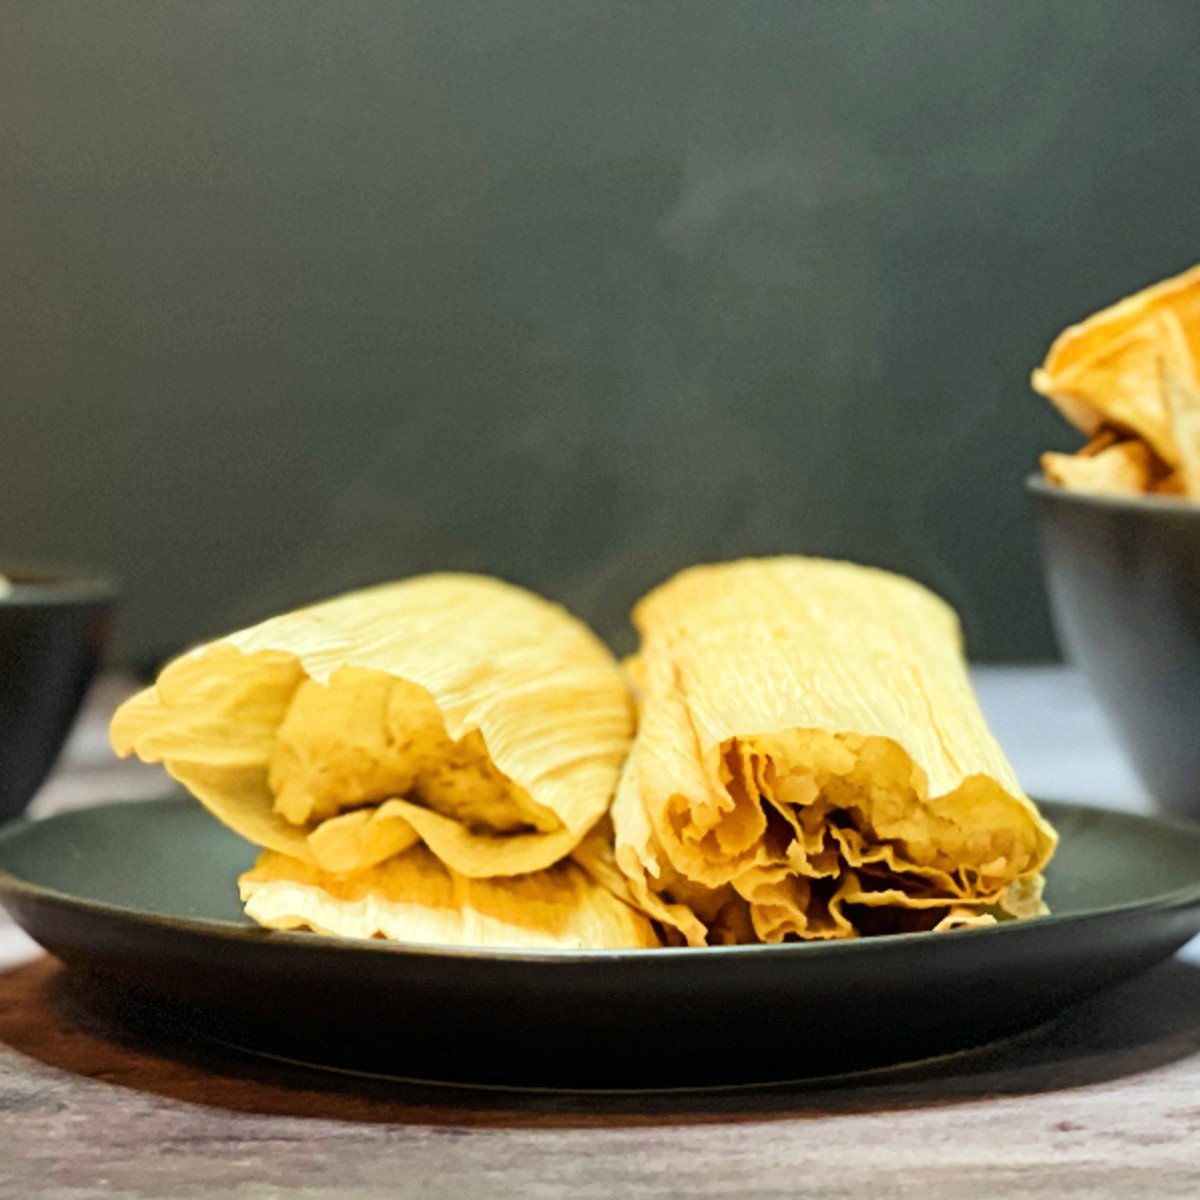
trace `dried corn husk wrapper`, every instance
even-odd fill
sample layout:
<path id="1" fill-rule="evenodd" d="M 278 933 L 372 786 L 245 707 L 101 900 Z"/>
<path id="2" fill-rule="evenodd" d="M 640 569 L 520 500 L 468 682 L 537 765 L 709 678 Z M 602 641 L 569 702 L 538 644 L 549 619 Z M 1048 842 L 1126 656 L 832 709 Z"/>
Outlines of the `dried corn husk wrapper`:
<path id="1" fill-rule="evenodd" d="M 276 929 L 307 930 L 335 936 L 384 939 L 408 943 L 526 948 L 592 949 L 649 948 L 661 944 L 649 919 L 594 879 L 579 863 L 569 858 L 535 874 L 470 880 L 446 867 L 427 847 L 418 844 L 374 867 L 348 876 L 339 876 L 273 851 L 265 851 L 254 868 L 239 879 L 240 894 L 248 915 L 262 925 Z"/>
<path id="2" fill-rule="evenodd" d="M 304 866 L 341 877 L 368 871 L 420 843 L 457 876 L 475 879 L 540 872 L 571 853 L 607 811 L 633 731 L 634 712 L 627 684 L 608 650 L 586 627 L 557 605 L 495 579 L 443 573 L 378 587 L 305 608 L 200 647 L 167 665 L 155 684 L 121 706 L 110 729 L 116 751 L 162 764 L 217 817 L 248 840 Z"/>
<path id="3" fill-rule="evenodd" d="M 1040 459 L 1047 481 L 1071 490 L 1099 495 L 1138 495 L 1154 490 L 1160 468 L 1155 456 L 1145 443 L 1134 439 L 1121 440 L 1111 431 L 1102 431 L 1076 454 L 1044 453 Z"/>
<path id="4" fill-rule="evenodd" d="M 1046 454 L 1041 458 L 1047 481 L 1069 489 L 1113 496 L 1154 493 L 1200 497 L 1200 376 L 1200 265 L 1123 300 L 1063 332 L 1050 348 L 1043 366 L 1033 372 L 1032 386 L 1052 401 L 1062 414 L 1091 439 L 1078 455 Z"/>
<path id="5" fill-rule="evenodd" d="M 615 855 L 638 903 L 678 941 L 828 939 L 911 929 L 950 928 L 1041 912 L 1041 873 L 1055 847 L 1056 835 L 1022 791 L 982 717 L 966 676 L 957 617 L 941 600 L 908 579 L 850 564 L 803 558 L 777 558 L 691 568 L 646 596 L 633 613 L 641 638 L 635 672 L 642 704 L 639 731 L 614 802 Z"/>

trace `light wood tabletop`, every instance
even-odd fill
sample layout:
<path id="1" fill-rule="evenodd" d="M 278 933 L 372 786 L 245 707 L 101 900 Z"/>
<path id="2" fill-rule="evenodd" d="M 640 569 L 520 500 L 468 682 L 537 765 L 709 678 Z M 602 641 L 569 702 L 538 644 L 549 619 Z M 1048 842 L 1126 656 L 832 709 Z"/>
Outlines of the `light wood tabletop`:
<path id="1" fill-rule="evenodd" d="M 0 924 L 0 1198 L 254 1198 L 532 1198 L 796 1197 L 946 1200 L 1016 1196 L 1058 1197 L 1200 1197 L 1200 956 L 1189 952 L 1016 1042 L 941 1064 L 854 1083 L 782 1086 L 721 1094 L 598 1097 L 473 1091 L 366 1082 L 246 1059 L 120 1010 L 113 997 L 69 976 L 11 926 Z M 1140 809 L 1148 806 L 1077 677 L 1063 669 L 985 670 L 976 674 L 986 710 L 1031 793 Z M 151 795 L 161 785 L 154 772 L 112 762 L 103 743 L 103 717 L 121 687 L 111 679 L 98 689 L 59 769 L 35 803 L 35 814 L 111 798 Z"/>

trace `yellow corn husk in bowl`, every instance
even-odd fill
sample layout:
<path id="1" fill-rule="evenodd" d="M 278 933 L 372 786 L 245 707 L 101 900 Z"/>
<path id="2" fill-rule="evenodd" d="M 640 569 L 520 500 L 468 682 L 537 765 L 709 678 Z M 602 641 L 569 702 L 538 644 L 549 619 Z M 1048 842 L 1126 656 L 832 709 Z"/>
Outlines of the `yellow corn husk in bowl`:
<path id="1" fill-rule="evenodd" d="M 154 684 L 125 703 L 112 720 L 111 737 L 117 751 L 160 763 L 218 818 L 255 844 L 311 868 L 341 877 L 368 870 L 421 843 L 450 870 L 466 879 L 525 874 L 545 869 L 571 853 L 607 811 L 633 731 L 634 714 L 627 684 L 609 651 L 585 626 L 557 605 L 493 578 L 443 573 L 368 589 L 284 615 L 203 646 L 168 664 Z"/>
<path id="2" fill-rule="evenodd" d="M 1200 265 L 1177 276 L 1155 284 L 1096 313 L 1061 333 L 1032 377 L 1032 387 L 1050 400 L 1066 419 L 1090 437 L 1087 445 L 1075 455 L 1048 453 L 1041 456 L 1046 481 L 1066 489 L 1100 495 L 1162 494 L 1200 498 L 1200 277 Z"/>
<path id="3" fill-rule="evenodd" d="M 952 927 L 1041 912 L 1041 873 L 1055 847 L 1055 834 L 1022 791 L 982 717 L 965 672 L 958 621 L 948 605 L 912 581 L 852 564 L 800 558 L 777 558 L 692 568 L 650 593 L 633 613 L 642 640 L 634 672 L 641 691 L 639 731 L 614 803 L 615 857 L 639 903 L 677 939 L 693 944 L 725 940 L 852 937 L 864 933 Z"/>

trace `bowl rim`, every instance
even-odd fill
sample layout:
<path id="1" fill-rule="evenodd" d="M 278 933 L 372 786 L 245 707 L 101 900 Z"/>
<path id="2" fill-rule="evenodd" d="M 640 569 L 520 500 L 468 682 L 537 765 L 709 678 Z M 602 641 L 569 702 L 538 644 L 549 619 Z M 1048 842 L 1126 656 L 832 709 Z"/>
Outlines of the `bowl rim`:
<path id="1" fill-rule="evenodd" d="M 1039 473 L 1031 472 L 1024 480 L 1026 491 L 1030 494 L 1064 503 L 1099 509 L 1137 511 L 1147 515 L 1173 515 L 1185 519 L 1200 519 L 1200 501 L 1172 496 L 1152 495 L 1108 496 L 1076 491 L 1047 483 Z"/>
<path id="2" fill-rule="evenodd" d="M 0 558 L 0 577 L 8 580 L 9 586 L 0 590 L 0 609 L 28 606 L 46 606 L 62 604 L 113 602 L 119 594 L 119 582 L 111 575 L 42 561 Z M 39 577 L 28 583 L 12 576 L 31 575 Z"/>

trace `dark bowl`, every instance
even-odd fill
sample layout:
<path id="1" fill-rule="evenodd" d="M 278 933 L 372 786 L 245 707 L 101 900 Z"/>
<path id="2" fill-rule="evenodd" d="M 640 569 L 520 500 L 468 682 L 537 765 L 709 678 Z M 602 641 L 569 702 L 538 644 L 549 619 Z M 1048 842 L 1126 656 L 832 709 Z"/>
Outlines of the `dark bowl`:
<path id="1" fill-rule="evenodd" d="M 0 821 L 15 817 L 24 809 L 54 763 L 98 665 L 107 642 L 116 595 L 115 585 L 106 580 L 75 575 L 62 570 L 25 567 L 0 563 L 0 574 L 12 583 L 11 591 L 0 586 Z"/>
<path id="2" fill-rule="evenodd" d="M 1031 477 L 1027 485 L 1037 515 L 1047 588 L 1060 641 L 1073 661 L 1082 667 L 1145 785 L 1164 809 L 1200 818 L 1200 505 L 1166 497 L 1106 498 L 1070 492 Z"/>

